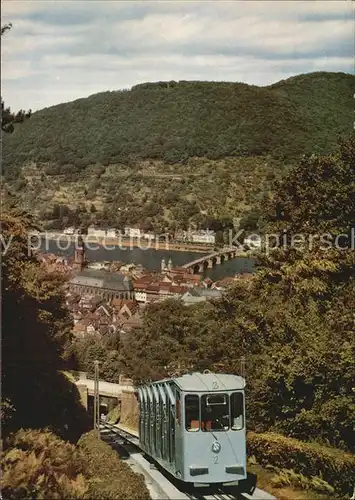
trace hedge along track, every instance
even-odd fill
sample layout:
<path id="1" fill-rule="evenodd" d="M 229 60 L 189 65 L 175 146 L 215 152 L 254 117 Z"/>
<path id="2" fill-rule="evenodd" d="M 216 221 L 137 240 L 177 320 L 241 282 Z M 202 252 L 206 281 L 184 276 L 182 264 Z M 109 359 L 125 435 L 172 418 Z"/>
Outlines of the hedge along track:
<path id="1" fill-rule="evenodd" d="M 208 492 L 209 488 L 194 488 L 187 491 L 182 491 L 176 487 L 172 480 L 145 457 L 139 447 L 139 439 L 125 431 L 114 425 L 101 421 L 100 430 L 100 434 L 113 448 L 121 453 L 121 459 L 125 460 L 130 467 L 136 472 L 144 475 L 146 484 L 152 499 L 155 500 L 247 500 L 277 500 L 273 496 L 266 492 L 257 488 L 252 496 L 245 493 L 235 492 L 232 487 L 225 487 L 213 492 Z"/>

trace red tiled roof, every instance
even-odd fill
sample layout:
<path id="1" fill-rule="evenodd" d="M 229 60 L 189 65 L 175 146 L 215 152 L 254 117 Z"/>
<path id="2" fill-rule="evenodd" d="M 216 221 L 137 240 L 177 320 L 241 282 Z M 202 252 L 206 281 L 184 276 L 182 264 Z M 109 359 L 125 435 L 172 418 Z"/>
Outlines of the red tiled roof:
<path id="1" fill-rule="evenodd" d="M 188 281 L 192 281 L 197 282 L 201 281 L 201 276 L 199 275 L 187 273 L 183 276 L 183 280 L 184 279 Z"/>
<path id="2" fill-rule="evenodd" d="M 131 311 L 132 311 L 138 307 L 137 303 L 133 300 L 129 299 L 114 299 L 111 303 L 111 304 L 118 312 L 124 306 L 125 306 Z"/>
<path id="3" fill-rule="evenodd" d="M 179 294 L 183 294 L 187 289 L 187 287 L 181 286 L 172 286 L 171 289 L 172 293 Z"/>
<path id="4" fill-rule="evenodd" d="M 160 290 L 162 290 L 169 291 L 172 285 L 170 284 L 172 283 L 160 282 L 158 286 L 159 286 Z"/>

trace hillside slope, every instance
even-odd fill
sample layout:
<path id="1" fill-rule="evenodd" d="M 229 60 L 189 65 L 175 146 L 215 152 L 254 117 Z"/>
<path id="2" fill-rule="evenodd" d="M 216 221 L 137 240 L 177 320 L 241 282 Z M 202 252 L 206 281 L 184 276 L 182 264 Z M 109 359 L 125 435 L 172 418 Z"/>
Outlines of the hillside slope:
<path id="1" fill-rule="evenodd" d="M 105 165 L 139 159 L 158 159 L 167 162 L 184 162 L 190 157 L 204 157 L 215 159 L 231 156 L 270 155 L 274 157 L 290 159 L 307 152 L 326 152 L 333 149 L 339 135 L 348 135 L 352 129 L 354 76 L 342 73 L 312 73 L 294 77 L 267 87 L 259 87 L 238 83 L 188 82 L 165 82 L 137 85 L 129 91 L 118 91 L 99 93 L 86 98 L 44 109 L 33 114 L 31 119 L 17 126 L 14 133 L 4 138 L 3 158 L 5 175 L 9 178 L 17 177 L 18 167 L 30 160 L 37 162 L 51 162 L 61 165 L 73 165 L 72 171 L 77 171 L 91 164 L 101 164 Z"/>

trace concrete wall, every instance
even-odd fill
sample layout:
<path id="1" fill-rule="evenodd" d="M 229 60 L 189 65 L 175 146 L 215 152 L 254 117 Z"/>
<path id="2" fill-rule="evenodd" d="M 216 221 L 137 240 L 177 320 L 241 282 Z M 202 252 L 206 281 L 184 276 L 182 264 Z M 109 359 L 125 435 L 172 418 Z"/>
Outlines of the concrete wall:
<path id="1" fill-rule="evenodd" d="M 120 423 L 125 426 L 138 431 L 139 427 L 139 411 L 138 394 L 135 392 L 129 392 L 123 389 L 121 397 L 121 412 Z"/>
<path id="2" fill-rule="evenodd" d="M 88 408 L 88 390 L 86 385 L 82 384 L 76 384 L 77 388 L 80 394 L 81 401 L 83 405 L 87 410 Z"/>

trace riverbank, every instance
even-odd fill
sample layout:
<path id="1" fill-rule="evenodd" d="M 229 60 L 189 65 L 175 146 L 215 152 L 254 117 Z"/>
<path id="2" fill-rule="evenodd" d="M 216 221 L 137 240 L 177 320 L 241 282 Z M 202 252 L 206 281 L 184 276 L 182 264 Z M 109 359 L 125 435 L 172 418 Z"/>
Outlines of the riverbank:
<path id="1" fill-rule="evenodd" d="M 94 237 L 83 235 L 83 240 L 85 244 L 94 245 L 98 245 L 104 247 L 135 248 L 143 249 L 162 250 L 172 251 L 191 252 L 209 254 L 215 251 L 213 246 L 192 244 L 190 243 L 166 241 L 148 240 L 144 239 L 124 238 L 102 237 Z M 63 242 L 67 241 L 71 242 L 75 242 L 77 237 L 76 235 L 68 235 L 61 233 L 41 233 L 34 236 L 43 237 L 49 240 L 55 241 L 55 240 Z"/>
<path id="2" fill-rule="evenodd" d="M 168 250 L 163 246 L 158 250 L 154 246 L 148 247 L 128 247 L 109 245 L 101 246 L 96 241 L 94 245 L 86 244 L 85 254 L 89 262 L 121 262 L 125 264 L 131 264 L 140 265 L 149 272 L 160 271 L 163 258 L 167 264 L 171 259 L 172 263 L 172 267 L 181 267 L 201 257 L 205 257 L 212 252 L 210 249 L 204 252 L 182 251 L 174 250 L 170 246 Z M 237 273 L 253 272 L 254 266 L 254 259 L 246 255 L 240 255 L 239 252 L 235 259 L 225 259 L 223 264 L 214 266 L 213 268 L 204 269 L 203 275 L 216 281 L 228 276 L 233 276 Z M 75 253 L 75 242 L 67 238 L 63 237 L 59 239 L 41 238 L 33 242 L 34 246 L 44 253 L 50 253 L 64 257 L 68 257 L 73 258 Z"/>

